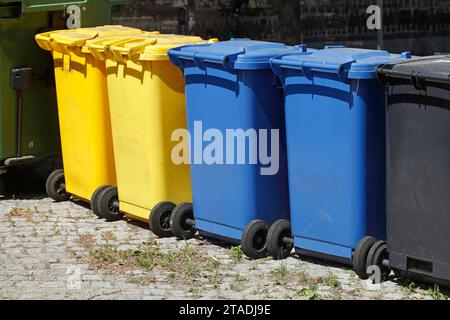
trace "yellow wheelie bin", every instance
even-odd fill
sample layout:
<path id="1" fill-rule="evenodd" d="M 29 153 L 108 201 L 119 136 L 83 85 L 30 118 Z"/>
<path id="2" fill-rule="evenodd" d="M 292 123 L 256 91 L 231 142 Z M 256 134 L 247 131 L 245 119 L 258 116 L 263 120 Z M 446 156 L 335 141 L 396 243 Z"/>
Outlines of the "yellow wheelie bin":
<path id="1" fill-rule="evenodd" d="M 171 237 L 170 216 L 177 203 L 191 202 L 192 198 L 189 164 L 173 163 L 171 155 L 177 142 L 172 141 L 172 134 L 178 129 L 184 129 L 187 125 L 185 106 L 184 78 L 179 69 L 170 63 L 167 53 L 169 49 L 188 44 L 208 43 L 199 37 L 171 35 L 156 35 L 117 43 L 105 48 L 100 41 L 93 40 L 88 42 L 87 47 L 93 55 L 101 58 L 102 52 L 106 52 L 106 68 L 108 83 L 116 170 L 119 196 L 120 211 L 129 218 L 149 223 L 150 230 L 159 237 Z"/>
<path id="2" fill-rule="evenodd" d="M 100 27 L 73 30 L 53 31 L 37 35 L 35 40 L 42 49 L 52 52 L 55 76 L 64 170 L 57 170 L 48 178 L 46 186 L 48 195 L 56 201 L 65 201 L 72 197 L 87 202 L 91 202 L 92 209 L 97 214 L 106 208 L 111 212 L 108 218 L 118 217 L 116 179 L 109 107 L 105 61 L 96 58 L 86 49 L 85 44 L 89 39 L 107 38 L 110 43 L 122 40 L 125 35 L 145 34 L 142 30 L 119 26 L 104 26 Z"/>

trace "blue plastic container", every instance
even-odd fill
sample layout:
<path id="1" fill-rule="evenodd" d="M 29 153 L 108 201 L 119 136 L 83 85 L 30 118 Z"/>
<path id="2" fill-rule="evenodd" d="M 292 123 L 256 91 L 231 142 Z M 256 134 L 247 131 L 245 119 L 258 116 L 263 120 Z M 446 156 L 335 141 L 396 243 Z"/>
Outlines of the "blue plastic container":
<path id="1" fill-rule="evenodd" d="M 191 172 L 195 226 L 202 235 L 238 244 L 242 241 L 244 231 L 250 227 L 250 234 L 260 235 L 259 241 L 265 241 L 263 233 L 267 231 L 267 225 L 279 219 L 289 217 L 289 198 L 287 172 L 285 137 L 285 124 L 282 85 L 271 69 L 270 59 L 276 56 L 295 53 L 304 54 L 308 51 L 305 46 L 290 47 L 277 43 L 254 41 L 247 39 L 235 39 L 230 41 L 213 44 L 186 46 L 169 51 L 170 60 L 183 70 L 186 81 L 186 91 L 188 126 L 192 141 L 192 156 Z M 245 164 L 238 164 L 238 147 L 233 148 L 235 152 L 228 152 L 223 148 L 224 157 L 229 159 L 225 164 L 202 164 L 198 162 L 198 146 L 205 147 L 208 143 L 198 142 L 199 121 L 204 132 L 212 128 L 227 138 L 227 130 L 255 130 L 259 134 L 261 129 L 267 130 L 270 138 L 273 129 L 279 130 L 279 168 L 274 175 L 263 175 L 261 170 L 268 167 L 258 159 L 257 163 L 250 161 L 249 140 L 245 143 L 246 151 Z M 256 258 L 264 255 L 262 251 L 252 253 L 250 249 L 246 251 L 246 243 L 242 243 L 245 254 Z M 254 220 L 263 220 L 265 225 L 261 223 L 255 225 Z M 269 147 L 272 140 L 268 140 Z"/>
<path id="2" fill-rule="evenodd" d="M 297 253 L 348 263 L 352 261 L 353 252 L 363 237 L 370 236 L 379 239 L 385 239 L 386 223 L 386 167 L 385 100 L 384 89 L 375 78 L 378 65 L 409 57 L 409 54 L 394 55 L 384 51 L 346 48 L 338 46 L 330 46 L 309 55 L 292 55 L 272 59 L 272 68 L 282 81 L 285 89 L 285 105 L 291 212 L 291 227 Z"/>

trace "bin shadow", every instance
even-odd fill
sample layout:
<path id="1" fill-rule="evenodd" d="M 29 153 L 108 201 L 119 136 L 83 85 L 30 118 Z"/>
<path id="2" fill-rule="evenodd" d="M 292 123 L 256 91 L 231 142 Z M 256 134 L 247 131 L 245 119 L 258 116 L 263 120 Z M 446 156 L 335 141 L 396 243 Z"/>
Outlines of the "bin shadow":
<path id="1" fill-rule="evenodd" d="M 312 264 L 321 266 L 326 267 L 330 267 L 342 269 L 348 271 L 352 271 L 352 266 L 348 265 L 331 260 L 320 258 L 311 257 L 311 256 L 302 255 L 298 253 L 292 252 L 294 253 L 291 253 L 290 257 L 303 262 L 307 262 Z"/>
<path id="2" fill-rule="evenodd" d="M 202 242 L 203 245 L 211 245 L 223 248 L 224 249 L 230 250 L 232 248 L 236 246 L 236 244 L 233 244 L 229 242 L 222 240 L 206 237 L 198 233 L 195 235 L 195 239 Z"/>
<path id="3" fill-rule="evenodd" d="M 203 243 L 206 243 L 217 246 L 220 246 L 224 248 L 229 249 L 233 247 L 233 245 L 224 241 L 217 240 L 204 237 L 201 235 L 197 233 L 194 237 L 195 240 L 200 241 Z M 125 216 L 122 220 L 133 226 L 144 229 L 150 231 L 149 226 L 149 224 L 142 221 L 136 220 Z M 173 236 L 172 239 L 176 239 Z M 182 241 L 184 240 L 180 240 L 178 241 Z"/>
<path id="4" fill-rule="evenodd" d="M 73 197 L 70 201 L 75 204 L 86 209 L 87 210 L 91 210 L 91 206 L 90 203 L 74 198 Z"/>
<path id="5" fill-rule="evenodd" d="M 335 268 L 343 270 L 347 272 L 354 272 L 352 265 L 348 265 L 334 261 L 321 258 L 317 258 L 303 255 L 296 253 L 292 253 L 289 258 L 293 258 L 303 262 L 305 262 L 324 267 L 329 268 Z M 385 282 L 390 281 L 391 281 L 398 284 L 400 283 L 400 279 L 396 277 L 394 273 L 392 273 Z M 356 272 L 355 275 L 356 277 Z"/>
<path id="6" fill-rule="evenodd" d="M 124 216 L 124 221 L 125 221 L 129 224 L 133 226 L 148 230 L 149 230 L 149 225 L 147 223 L 140 221 L 125 217 Z"/>
<path id="7" fill-rule="evenodd" d="M 31 164 L 20 165 L 9 168 L 7 172 L 0 177 L 3 179 L 5 186 L 5 194 L 0 196 L 0 200 L 41 200 L 48 197 L 46 193 L 45 186 L 47 178 L 58 166 L 53 158 L 43 162 Z"/>

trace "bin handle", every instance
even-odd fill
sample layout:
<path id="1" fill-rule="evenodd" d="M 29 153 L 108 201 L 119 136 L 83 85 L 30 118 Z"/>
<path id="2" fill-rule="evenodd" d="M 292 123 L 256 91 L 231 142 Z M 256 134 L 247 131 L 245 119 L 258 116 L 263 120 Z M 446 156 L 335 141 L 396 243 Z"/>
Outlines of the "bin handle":
<path id="1" fill-rule="evenodd" d="M 217 55 L 205 53 L 195 53 L 193 56 L 193 60 L 194 62 L 199 68 L 204 69 L 205 67 L 204 63 L 207 62 L 219 64 L 223 66 L 227 71 L 232 71 L 232 61 L 236 59 L 238 55 L 239 55 L 243 52 L 238 52 L 240 53 L 236 53 L 225 55 Z"/>
<path id="2" fill-rule="evenodd" d="M 186 52 L 181 50 L 184 48 L 191 47 L 193 44 L 197 47 L 208 47 L 212 44 L 218 43 L 220 39 L 216 38 L 211 38 L 206 43 L 202 43 L 196 44 L 198 43 L 184 45 L 177 48 L 173 48 L 168 51 L 171 62 L 175 65 L 180 68 L 184 68 L 184 64 L 183 64 L 182 60 L 189 60 L 194 62 L 199 68 L 204 68 L 204 63 L 202 63 L 202 56 L 197 53 L 191 52 Z M 209 55 L 209 58 L 212 58 L 210 62 L 219 63 L 223 65 L 223 60 L 228 56 L 221 56 Z M 231 66 L 223 66 L 228 70 Z M 231 55 L 227 57 L 231 58 Z"/>
<path id="3" fill-rule="evenodd" d="M 120 43 L 124 41 L 124 39 L 120 39 L 103 38 L 101 39 L 97 39 L 90 42 L 87 46 L 88 49 L 91 54 L 96 58 L 100 60 L 105 60 L 106 58 L 106 53 L 111 45 L 115 44 L 116 43 Z"/>
<path id="4" fill-rule="evenodd" d="M 118 39 L 104 38 L 102 39 L 98 39 L 91 42 L 89 44 L 87 47 L 91 54 L 96 58 L 100 60 L 105 60 L 106 58 L 106 54 L 109 49 L 112 45 L 122 43 L 130 39 Z"/>
<path id="5" fill-rule="evenodd" d="M 384 85 L 388 85 L 392 84 L 391 78 L 395 77 L 400 79 L 409 80 L 414 87 L 418 90 L 424 90 L 428 85 L 439 84 L 443 84 L 450 85 L 450 74 L 443 74 L 443 73 L 435 75 L 428 74 L 424 74 L 419 72 L 410 72 L 397 70 L 387 69 L 385 65 L 379 67 L 377 72 L 378 76 L 378 80 Z"/>
<path id="6" fill-rule="evenodd" d="M 70 50 L 66 48 L 70 47 L 74 47 L 76 43 L 77 44 L 79 45 L 83 45 L 85 40 L 80 40 L 80 39 L 72 41 L 64 41 L 60 40 L 56 41 L 51 35 L 51 32 L 50 32 L 42 34 L 38 34 L 35 38 L 39 46 L 40 47 L 46 51 L 59 52 L 66 54 L 70 54 Z"/>
<path id="7" fill-rule="evenodd" d="M 118 61 L 124 62 L 128 59 L 135 60 L 137 55 L 141 54 L 146 47 L 150 45 L 155 45 L 158 41 L 155 39 L 138 39 L 142 41 L 135 45 L 131 45 L 127 47 L 122 46 L 127 43 L 131 43 L 136 42 L 136 39 L 132 40 L 130 39 L 129 41 L 125 41 L 121 43 L 115 43 L 109 47 L 109 50 Z"/>
<path id="8" fill-rule="evenodd" d="M 52 51 L 50 44 L 51 37 L 50 36 L 51 32 L 49 32 L 45 33 L 37 34 L 35 37 L 36 41 L 40 48 L 47 51 Z"/>
<path id="9" fill-rule="evenodd" d="M 144 36 L 147 36 L 160 35 L 160 32 L 158 31 L 149 31 L 151 32 L 147 31 L 144 31 Z"/>
<path id="10" fill-rule="evenodd" d="M 78 55 L 82 53 L 82 47 L 85 45 L 86 41 L 93 39 L 98 36 L 98 32 L 90 35 L 85 38 L 81 39 L 66 39 L 51 37 L 50 35 L 48 43 L 50 48 L 54 51 L 69 55 L 72 53 L 74 53 Z"/>
<path id="11" fill-rule="evenodd" d="M 172 62 L 178 67 L 183 68 L 182 60 L 188 60 L 193 61 L 196 66 L 201 69 L 205 69 L 205 65 L 204 62 L 216 63 L 221 65 L 228 71 L 233 71 L 233 62 L 243 51 L 226 55 L 215 55 L 215 54 L 187 52 L 182 51 L 183 48 L 190 47 L 188 46 L 183 46 L 178 48 L 169 50 L 169 55 Z M 215 43 L 216 39 L 213 39 L 209 41 L 215 41 L 211 43 Z M 199 45 L 202 46 L 209 46 L 209 44 Z"/>
<path id="12" fill-rule="evenodd" d="M 169 58 L 170 60 L 173 64 L 181 69 L 184 69 L 184 65 L 182 61 L 183 60 L 192 60 L 192 52 L 185 52 L 181 50 L 186 47 L 187 47 L 187 45 L 176 48 L 170 49 L 168 52 Z"/>
<path id="13" fill-rule="evenodd" d="M 290 61 L 284 60 L 280 57 L 276 57 L 271 60 L 271 64 L 274 71 L 281 79 L 283 77 L 282 68 L 289 69 L 300 70 L 305 73 L 305 69 L 310 69 L 327 73 L 337 74 L 342 81 L 346 76 L 345 74 L 346 72 L 345 68 L 350 65 L 355 61 L 353 60 L 342 64 L 330 65 L 325 65 L 321 63 L 312 62 L 300 60 L 294 60 Z"/>
<path id="14" fill-rule="evenodd" d="M 106 54 L 109 52 L 118 60 L 121 62 L 125 61 L 124 57 L 125 55 L 129 56 L 134 53 L 138 46 L 130 46 L 130 48 L 126 48 L 122 47 L 123 45 L 141 40 L 141 38 L 135 38 L 115 39 L 112 40 L 108 38 L 106 39 L 100 39 L 96 41 L 91 42 L 88 47 L 92 54 L 103 61 L 106 57 Z M 145 42 L 147 46 L 149 43 L 154 44 L 157 40 L 153 39 Z M 140 44 L 141 47 L 144 44 Z"/>
<path id="15" fill-rule="evenodd" d="M 71 39 L 54 37 L 50 37 L 50 39 L 49 43 L 53 50 L 57 51 L 61 51 L 64 53 L 68 54 L 74 50 L 67 49 L 70 47 L 72 48 L 75 47 L 79 48 L 85 45 L 86 41 L 94 39 L 98 37 L 98 33 L 93 33 L 91 34 L 86 34 L 86 38 L 78 39 Z"/>
<path id="16" fill-rule="evenodd" d="M 66 39 L 59 39 L 51 38 L 50 40 L 51 44 L 52 42 L 55 43 L 55 42 L 59 45 L 63 45 L 67 47 L 79 47 L 83 46 L 86 42 L 87 41 L 96 37 L 91 37 L 93 38 L 77 39 L 70 40 Z"/>

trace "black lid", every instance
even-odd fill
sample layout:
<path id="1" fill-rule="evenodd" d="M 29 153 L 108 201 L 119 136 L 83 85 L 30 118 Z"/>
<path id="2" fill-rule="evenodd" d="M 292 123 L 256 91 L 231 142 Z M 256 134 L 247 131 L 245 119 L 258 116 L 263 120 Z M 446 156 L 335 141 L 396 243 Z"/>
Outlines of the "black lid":
<path id="1" fill-rule="evenodd" d="M 378 78 L 384 85 L 392 85 L 401 82 L 409 81 L 418 89 L 423 89 L 427 86 L 440 85 L 450 85 L 450 55 L 436 55 L 425 57 L 417 58 L 392 64 L 387 64 L 380 67 L 377 71 Z"/>

